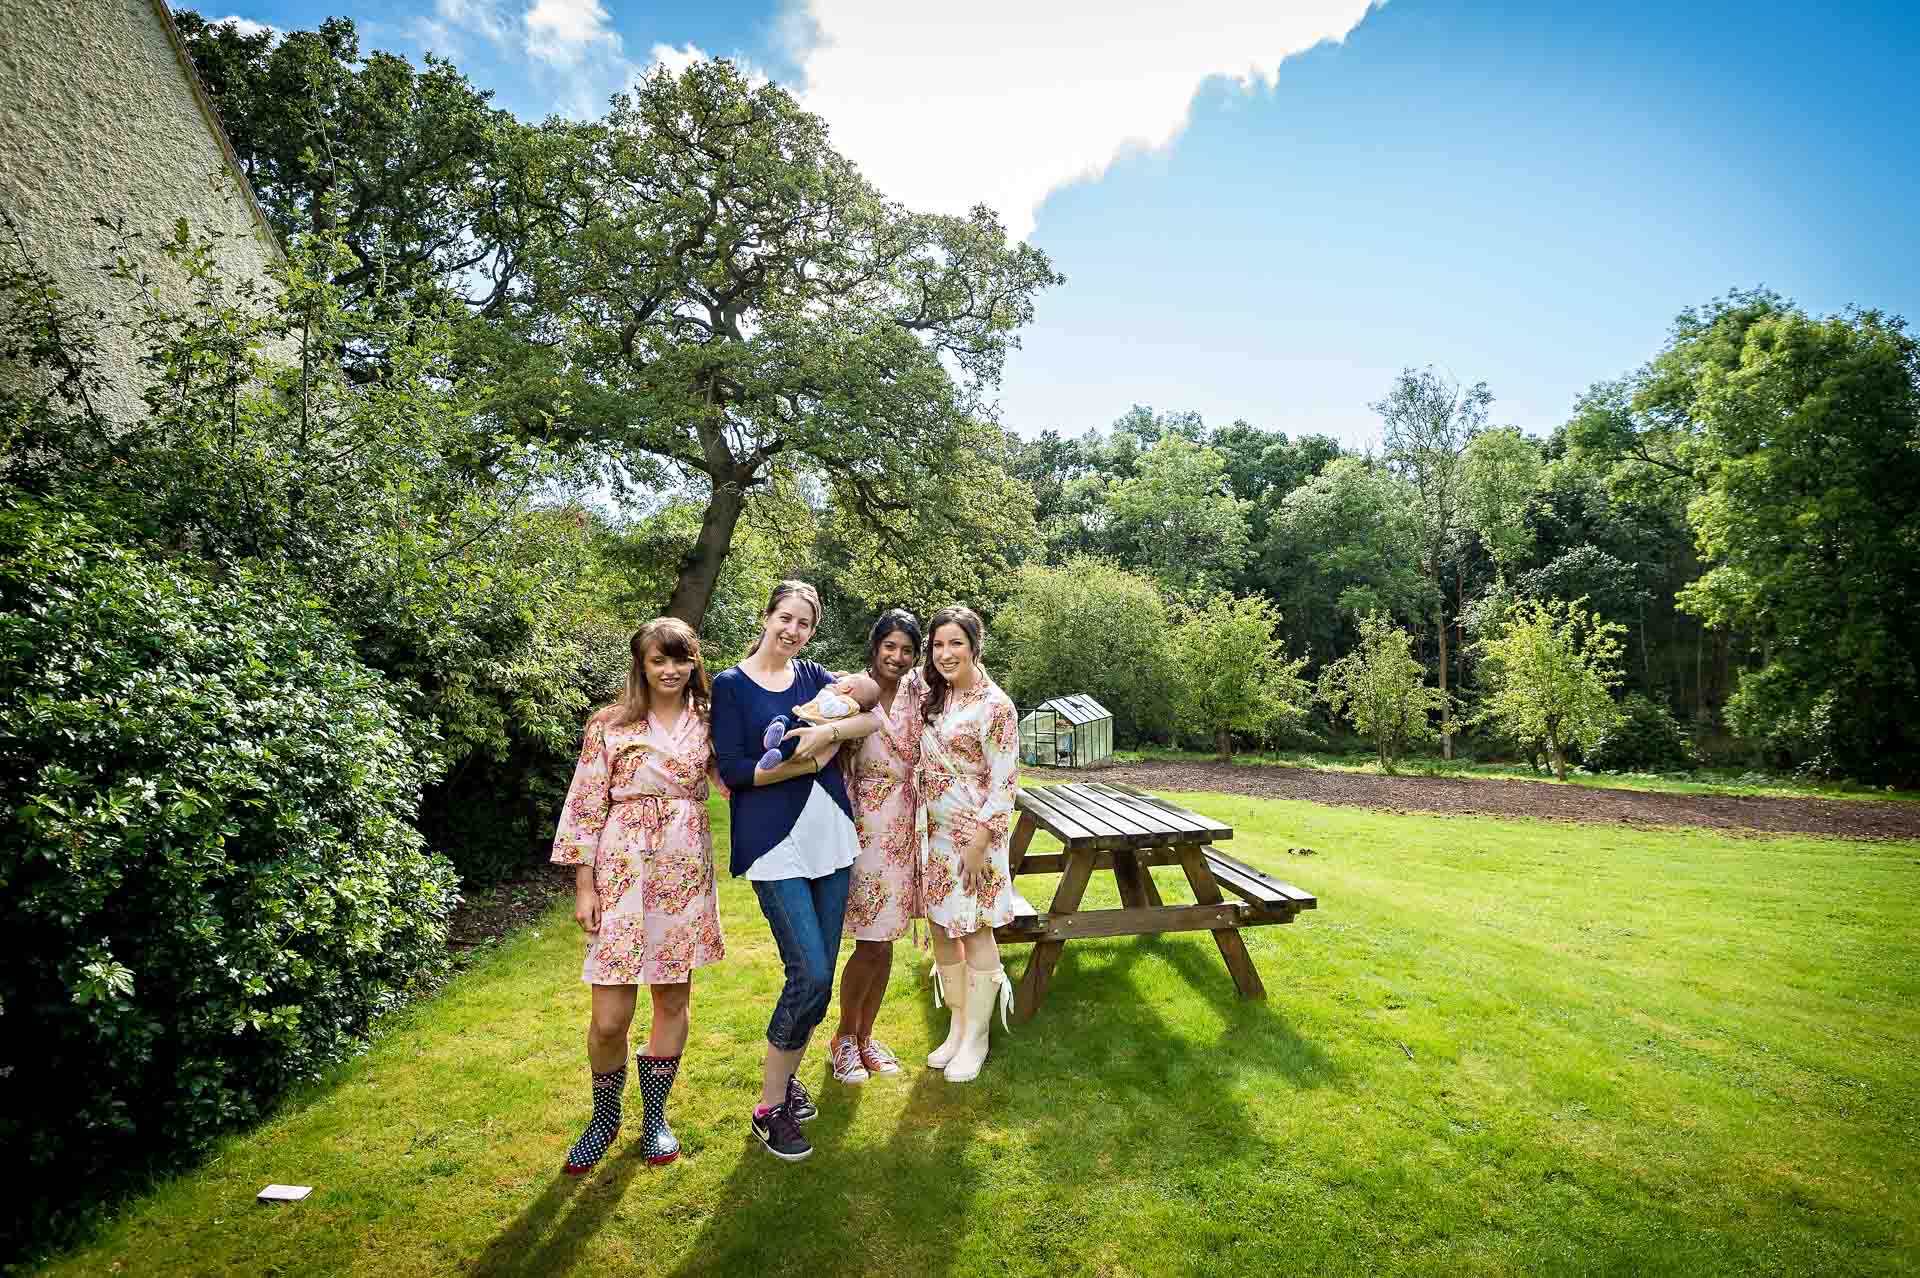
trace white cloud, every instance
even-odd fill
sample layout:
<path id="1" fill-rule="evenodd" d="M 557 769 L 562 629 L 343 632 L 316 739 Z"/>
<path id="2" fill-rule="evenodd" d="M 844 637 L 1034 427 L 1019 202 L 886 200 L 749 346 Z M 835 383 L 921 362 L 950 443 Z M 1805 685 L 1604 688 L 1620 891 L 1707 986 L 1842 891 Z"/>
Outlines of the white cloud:
<path id="1" fill-rule="evenodd" d="M 590 53 L 620 55 L 622 39 L 610 26 L 608 12 L 598 0 L 537 0 L 524 16 L 527 49 L 536 57 L 560 67 L 575 67 Z"/>
<path id="2" fill-rule="evenodd" d="M 211 20 L 210 25 L 232 24 L 241 36 L 253 36 L 263 33 L 278 36 L 278 29 L 266 24 L 234 14 L 223 18 Z"/>
<path id="3" fill-rule="evenodd" d="M 1049 193 L 1074 182 L 1097 177 L 1127 150 L 1165 148 L 1184 130 L 1195 93 L 1209 77 L 1230 77 L 1246 88 L 1274 84 L 1283 60 L 1323 42 L 1343 40 L 1379 0 L 1142 0 L 1123 6 L 1084 0 L 983 0 L 933 11 L 892 0 L 799 0 L 804 7 L 789 28 L 802 34 L 795 55 L 804 73 L 803 103 L 829 121 L 835 143 L 888 195 L 916 208 L 959 213 L 979 201 L 997 209 L 1017 237 L 1032 232 L 1036 210 Z"/>
<path id="4" fill-rule="evenodd" d="M 655 44 L 651 50 L 651 57 L 654 65 L 663 67 L 677 75 L 695 62 L 707 60 L 709 55 L 690 42 L 679 48 L 664 44 Z"/>
<path id="5" fill-rule="evenodd" d="M 436 0 L 435 12 L 437 20 L 427 25 L 443 30 L 461 28 L 475 32 L 483 36 L 496 46 L 505 47 L 511 38 L 511 25 L 499 8 L 497 0 Z"/>

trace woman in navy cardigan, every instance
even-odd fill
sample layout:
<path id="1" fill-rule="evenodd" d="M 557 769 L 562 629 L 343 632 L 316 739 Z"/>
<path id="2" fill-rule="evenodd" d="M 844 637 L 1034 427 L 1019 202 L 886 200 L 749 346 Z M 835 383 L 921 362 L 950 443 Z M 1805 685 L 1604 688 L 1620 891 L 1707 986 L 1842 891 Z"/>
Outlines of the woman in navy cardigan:
<path id="1" fill-rule="evenodd" d="M 752 1116 L 752 1130 L 774 1155 L 793 1162 L 812 1152 L 798 1125 L 818 1113 L 796 1075 L 811 1033 L 828 1008 L 853 863 L 860 850 L 837 754 L 841 742 L 866 736 L 880 727 L 879 717 L 867 712 L 821 727 L 804 727 L 794 711 L 834 683 L 833 676 L 815 662 L 795 659 L 816 631 L 821 613 L 818 595 L 807 583 L 786 580 L 775 587 L 762 620 L 763 632 L 742 662 L 713 679 L 710 731 L 720 776 L 731 792 L 731 874 L 751 880 L 785 967 L 785 984 L 770 1018 L 762 1094 Z M 869 709 L 879 698 L 871 679 L 854 688 L 854 700 Z"/>

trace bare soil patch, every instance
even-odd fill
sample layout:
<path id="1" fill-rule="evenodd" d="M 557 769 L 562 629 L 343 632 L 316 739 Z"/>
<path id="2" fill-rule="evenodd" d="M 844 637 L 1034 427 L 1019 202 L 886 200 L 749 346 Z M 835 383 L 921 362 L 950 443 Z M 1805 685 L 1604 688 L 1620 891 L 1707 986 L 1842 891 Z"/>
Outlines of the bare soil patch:
<path id="1" fill-rule="evenodd" d="M 575 876 L 574 867 L 535 862 L 514 878 L 468 892 L 450 919 L 448 949 L 460 956 L 537 920 L 562 893 L 571 894 Z"/>
<path id="2" fill-rule="evenodd" d="M 1896 801 L 1669 794 L 1496 778 L 1394 777 L 1269 765 L 1246 766 L 1204 762 L 1150 762 L 1078 772 L 1037 769 L 1022 774 L 1031 783 L 1044 784 L 1083 780 L 1120 782 L 1155 791 L 1207 791 L 1262 798 L 1295 799 L 1396 812 L 1534 818 L 1573 822 L 1690 827 L 1769 833 L 1797 833 L 1852 838 L 1920 840 L 1920 804 Z"/>

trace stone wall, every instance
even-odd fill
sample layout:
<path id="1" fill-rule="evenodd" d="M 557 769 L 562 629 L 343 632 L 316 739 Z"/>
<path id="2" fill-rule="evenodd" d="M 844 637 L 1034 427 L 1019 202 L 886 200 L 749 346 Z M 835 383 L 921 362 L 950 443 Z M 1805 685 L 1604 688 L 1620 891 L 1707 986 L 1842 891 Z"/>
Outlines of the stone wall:
<path id="1" fill-rule="evenodd" d="M 111 257 L 112 233 L 91 223 L 94 216 L 124 217 L 127 227 L 156 237 L 166 235 L 184 217 L 195 232 L 217 232 L 219 272 L 228 280 L 262 276 L 281 250 L 253 201 L 211 107 L 193 74 L 162 0 L 8 0 L 6 38 L 0 45 L 0 204 L 18 221 L 30 257 L 51 274 L 74 303 L 120 316 L 127 312 L 127 292 L 99 269 Z M 140 411 L 135 352 L 110 341 L 106 361 L 116 389 L 105 408 L 118 417 Z"/>

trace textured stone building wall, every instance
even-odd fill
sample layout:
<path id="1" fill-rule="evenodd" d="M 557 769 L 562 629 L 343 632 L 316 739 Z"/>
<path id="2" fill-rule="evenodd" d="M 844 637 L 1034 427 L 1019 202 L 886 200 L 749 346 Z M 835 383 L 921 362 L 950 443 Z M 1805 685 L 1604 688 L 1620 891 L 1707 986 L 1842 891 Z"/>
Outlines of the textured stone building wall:
<path id="1" fill-rule="evenodd" d="M 126 292 L 99 269 L 111 257 L 112 233 L 91 223 L 94 216 L 124 217 L 128 228 L 163 237 L 184 217 L 195 231 L 221 232 L 217 254 L 220 272 L 228 281 L 262 275 L 280 249 L 247 193 L 210 105 L 198 88 L 160 0 L 6 0 L 5 37 L 0 42 L 0 202 L 20 225 L 30 257 L 51 273 L 73 302 L 117 316 L 127 312 Z M 117 388 L 108 408 L 117 415 L 139 411 L 135 353 L 109 339 L 108 366 Z"/>

